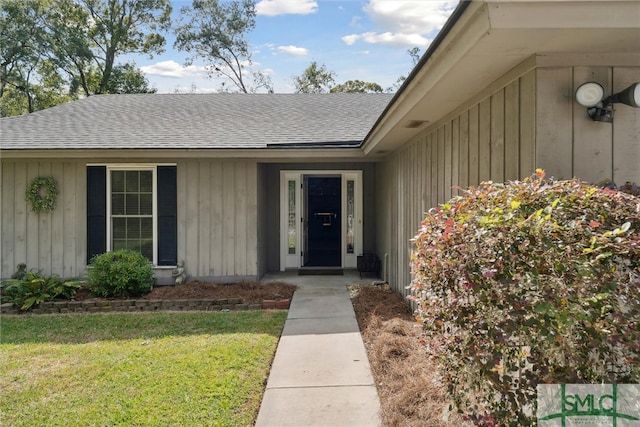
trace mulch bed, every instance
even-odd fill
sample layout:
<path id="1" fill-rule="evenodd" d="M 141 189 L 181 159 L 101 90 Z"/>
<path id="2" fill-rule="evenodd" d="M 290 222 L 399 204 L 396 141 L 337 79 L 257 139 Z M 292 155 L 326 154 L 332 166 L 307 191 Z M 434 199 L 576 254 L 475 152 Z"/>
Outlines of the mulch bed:
<path id="1" fill-rule="evenodd" d="M 136 298 L 150 300 L 198 300 L 240 298 L 244 304 L 260 304 L 265 300 L 280 300 L 291 299 L 297 286 L 282 282 L 271 282 L 262 284 L 258 282 L 247 282 L 228 284 L 214 283 L 195 280 L 179 285 L 170 285 L 154 287 L 151 292 Z M 80 289 L 74 299 L 78 301 L 108 299 L 93 297 L 87 289 Z M 121 298 L 107 298 L 111 300 Z M 129 297 L 120 299 L 133 299 Z"/>
<path id="2" fill-rule="evenodd" d="M 383 426 L 424 427 L 458 427 L 465 424 L 458 414 L 449 411 L 450 400 L 446 396 L 446 386 L 439 380 L 437 363 L 425 350 L 425 340 L 420 327 L 416 322 L 408 305 L 400 295 L 382 287 L 368 285 L 350 286 L 352 301 L 381 401 Z"/>

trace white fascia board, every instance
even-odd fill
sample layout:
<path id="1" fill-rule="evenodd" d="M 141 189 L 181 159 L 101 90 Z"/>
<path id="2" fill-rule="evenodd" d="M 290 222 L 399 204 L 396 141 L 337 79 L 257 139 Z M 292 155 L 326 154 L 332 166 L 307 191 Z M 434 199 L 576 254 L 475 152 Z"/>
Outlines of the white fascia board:
<path id="1" fill-rule="evenodd" d="M 102 162 L 111 159 L 148 159 L 152 161 L 174 159 L 198 159 L 215 158 L 238 159 L 305 159 L 310 162 L 316 159 L 347 159 L 351 160 L 364 158 L 362 150 L 358 148 L 271 148 L 265 149 L 230 150 L 220 149 L 185 149 L 163 150 L 105 150 L 71 149 L 39 150 L 1 150 L 0 157 L 4 159 L 59 159 L 63 158 L 72 159 L 100 159 L 95 162 Z"/>

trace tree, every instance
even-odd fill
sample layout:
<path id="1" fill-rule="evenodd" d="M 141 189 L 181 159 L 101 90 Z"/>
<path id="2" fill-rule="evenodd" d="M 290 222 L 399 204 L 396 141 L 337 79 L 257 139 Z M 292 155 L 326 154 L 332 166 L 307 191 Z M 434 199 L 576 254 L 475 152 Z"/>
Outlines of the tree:
<path id="1" fill-rule="evenodd" d="M 421 51 L 419 47 L 414 47 L 412 48 L 407 50 L 407 52 L 410 56 L 412 59 L 412 63 L 414 67 L 416 66 L 420 58 L 420 55 Z"/>
<path id="2" fill-rule="evenodd" d="M 88 12 L 91 24 L 88 29 L 88 36 L 93 45 L 93 59 L 102 76 L 94 93 L 108 93 L 112 74 L 117 56 L 123 54 L 146 54 L 151 56 L 155 53 L 162 53 L 164 49 L 165 39 L 159 32 L 169 30 L 170 24 L 171 4 L 169 0 L 80 0 L 80 5 Z"/>
<path id="3" fill-rule="evenodd" d="M 119 55 L 137 53 L 152 55 L 163 50 L 165 39 L 159 32 L 167 30 L 170 25 L 171 0 L 3 0 L 0 5 L 0 97 L 4 103 L 9 102 L 11 108 L 2 108 L 2 115 L 31 112 L 75 98 L 81 93 L 87 96 L 99 93 L 130 93 L 153 92 L 141 72 L 132 65 L 115 63 Z M 10 99 L 5 99 L 5 93 L 11 87 Z"/>
<path id="4" fill-rule="evenodd" d="M 293 81 L 295 89 L 297 93 L 325 93 L 329 91 L 334 82 L 335 72 L 327 70 L 324 64 L 319 67 L 316 61 L 312 61 L 310 65 L 305 69 L 301 75 L 295 76 Z"/>
<path id="5" fill-rule="evenodd" d="M 18 86 L 9 85 L 4 89 L 0 104 L 0 117 L 13 116 L 40 110 L 64 103 L 74 99 L 69 94 L 66 83 L 57 72 L 51 61 L 43 60 L 32 74 L 38 74 L 39 78 L 38 82 L 33 82 L 25 83 L 25 86 L 18 85 Z"/>
<path id="6" fill-rule="evenodd" d="M 412 66 L 414 67 L 419 63 L 420 55 L 421 51 L 419 47 L 414 47 L 407 50 L 407 54 L 408 53 L 412 60 Z M 392 86 L 386 89 L 386 92 L 397 92 L 404 82 L 408 76 L 401 75 Z"/>
<path id="7" fill-rule="evenodd" d="M 120 94 L 149 93 L 155 93 L 156 89 L 149 87 L 149 83 L 142 72 L 132 64 L 117 65 L 113 68 L 111 78 L 108 83 L 108 93 Z"/>
<path id="8" fill-rule="evenodd" d="M 383 92 L 382 87 L 376 83 L 369 82 L 365 82 L 360 80 L 348 80 L 348 81 L 333 87 L 330 90 L 331 93 L 339 93 L 343 92 L 352 93 L 379 93 Z"/>
<path id="9" fill-rule="evenodd" d="M 47 0 L 52 3 L 43 16 L 46 35 L 40 47 L 42 52 L 57 68 L 57 73 L 67 81 L 70 95 L 76 98 L 81 88 L 86 96 L 95 93 L 101 79 L 100 69 L 94 60 L 95 55 L 92 49 L 93 43 L 88 34 L 91 22 L 88 11 L 74 0 Z"/>
<path id="10" fill-rule="evenodd" d="M 190 66 L 197 57 L 209 62 L 208 71 L 210 76 L 224 77 L 230 80 L 237 89 L 244 93 L 254 92 L 263 87 L 272 92 L 272 85 L 268 76 L 262 72 L 249 73 L 246 69 L 252 66 L 251 56 L 248 43 L 245 38 L 246 34 L 255 28 L 255 2 L 251 0 L 237 0 L 229 2 L 224 2 L 216 0 L 194 0 L 191 6 L 186 6 L 181 9 L 181 14 L 185 17 L 175 29 L 176 41 L 173 47 L 191 54 L 185 63 Z M 226 91 L 224 82 L 222 90 Z"/>
<path id="11" fill-rule="evenodd" d="M 44 2 L 36 0 L 8 0 L 1 3 L 0 16 L 0 98 L 4 95 L 6 88 L 10 86 L 19 93 L 28 93 L 29 84 L 33 71 L 41 60 L 42 56 L 40 47 L 45 36 L 43 28 L 43 16 L 47 6 Z"/>

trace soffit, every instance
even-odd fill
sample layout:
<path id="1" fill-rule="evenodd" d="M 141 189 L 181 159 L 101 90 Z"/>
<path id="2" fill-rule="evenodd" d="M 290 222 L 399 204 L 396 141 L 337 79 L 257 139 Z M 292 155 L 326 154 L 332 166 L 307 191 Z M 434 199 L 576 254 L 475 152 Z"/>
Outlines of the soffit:
<path id="1" fill-rule="evenodd" d="M 640 2 L 620 1 L 551 1 L 513 1 L 507 2 L 493 1 L 489 2 L 472 2 L 423 66 L 387 109 L 367 138 L 364 147 L 366 153 L 375 155 L 389 152 L 399 147 L 428 126 L 436 122 L 465 102 L 479 93 L 500 77 L 534 55 L 553 55 L 598 54 L 607 55 L 640 53 Z M 426 121 L 424 126 L 409 129 L 405 126 L 412 121 Z"/>

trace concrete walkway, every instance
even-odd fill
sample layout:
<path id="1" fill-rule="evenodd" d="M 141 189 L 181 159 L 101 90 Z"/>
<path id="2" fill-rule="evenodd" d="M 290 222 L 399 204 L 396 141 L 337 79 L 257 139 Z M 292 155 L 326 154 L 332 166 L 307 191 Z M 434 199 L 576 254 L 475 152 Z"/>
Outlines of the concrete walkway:
<path id="1" fill-rule="evenodd" d="M 361 280 L 356 272 L 345 271 L 345 276 L 300 276 L 289 273 L 268 275 L 263 281 L 282 280 L 299 286 L 292 300 L 288 316 L 276 353 L 255 427 L 296 426 L 350 426 L 380 426 L 380 404 L 367 356 L 359 330 L 346 285 L 356 283 L 370 283 L 372 280 Z"/>

